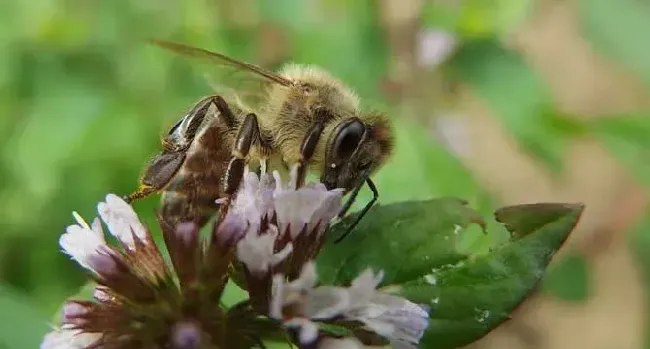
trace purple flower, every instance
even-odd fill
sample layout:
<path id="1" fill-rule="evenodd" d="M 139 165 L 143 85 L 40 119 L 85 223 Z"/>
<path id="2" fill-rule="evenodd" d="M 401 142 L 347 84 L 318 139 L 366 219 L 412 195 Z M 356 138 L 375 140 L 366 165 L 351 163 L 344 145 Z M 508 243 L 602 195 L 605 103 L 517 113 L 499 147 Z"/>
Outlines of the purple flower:
<path id="1" fill-rule="evenodd" d="M 269 313 L 271 317 L 282 321 L 287 328 L 295 329 L 300 343 L 305 345 L 319 341 L 318 322 L 327 322 L 331 320 L 340 320 L 355 321 L 361 324 L 363 328 L 375 333 L 389 340 L 395 349 L 416 349 L 421 338 L 428 325 L 429 316 L 427 311 L 418 305 L 400 297 L 381 292 L 377 288 L 383 276 L 381 272 L 376 274 L 369 268 L 354 279 L 349 287 L 329 286 L 316 286 L 317 277 L 315 265 L 308 262 L 297 279 L 288 282 L 282 274 L 275 275 L 273 280 L 272 299 Z"/>

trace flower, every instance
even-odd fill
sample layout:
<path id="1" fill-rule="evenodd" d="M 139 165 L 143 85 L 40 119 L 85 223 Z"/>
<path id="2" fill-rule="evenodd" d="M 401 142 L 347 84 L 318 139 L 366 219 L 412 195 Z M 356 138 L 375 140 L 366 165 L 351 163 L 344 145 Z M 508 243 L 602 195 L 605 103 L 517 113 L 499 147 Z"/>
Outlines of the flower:
<path id="1" fill-rule="evenodd" d="M 297 331 L 297 336 L 303 346 L 319 341 L 318 322 L 326 322 L 339 320 L 356 321 L 365 328 L 389 340 L 394 348 L 415 349 L 428 325 L 429 316 L 427 311 L 418 305 L 398 296 L 383 293 L 376 289 L 383 277 L 381 272 L 375 274 L 371 269 L 367 269 L 354 279 L 349 287 L 327 286 L 315 287 L 317 278 L 314 263 L 310 262 L 305 265 L 299 277 L 292 281 L 287 282 L 282 274 L 276 274 L 273 279 L 272 297 L 269 316 L 283 322 L 286 327 Z"/>
<path id="2" fill-rule="evenodd" d="M 98 217 L 89 224 L 75 212 L 73 216 L 76 223 L 67 227 L 59 242 L 64 252 L 86 269 L 97 284 L 91 300 L 68 300 L 62 308 L 62 324 L 44 337 L 40 349 L 130 349 L 151 348 L 202 349 L 264 347 L 263 338 L 289 338 L 305 347 L 320 349 L 342 348 L 357 349 L 368 343 L 391 343 L 397 349 L 415 349 L 428 324 L 428 311 L 405 299 L 376 290 L 383 277 L 383 272 L 363 271 L 348 287 L 319 285 L 314 259 L 322 246 L 330 223 L 340 210 L 342 190 L 328 190 L 321 184 L 309 184 L 296 189 L 297 172 L 295 167 L 287 184 L 283 183 L 278 172 L 257 174 L 247 171 L 234 200 L 225 200 L 221 218 L 213 226 L 209 240 L 201 239 L 198 225 L 192 222 L 172 224 L 159 215 L 159 222 L 169 261 L 164 258 L 148 229 L 130 206 L 116 195 L 110 194 L 97 205 Z M 232 280 L 248 292 L 248 299 L 227 308 L 220 303 L 228 280 Z M 320 327 L 325 324 L 347 328 L 347 337 L 337 338 Z M 104 238 L 105 226 L 118 242 L 112 245 Z"/>
<path id="3" fill-rule="evenodd" d="M 251 232 L 244 237 L 237 245 L 237 253 L 241 262 L 245 264 L 250 272 L 263 275 L 267 273 L 271 267 L 274 267 L 287 258 L 293 250 L 291 242 L 287 243 L 280 251 L 275 252 L 274 249 L 278 235 L 277 228 L 272 226 L 266 233 L 260 235 L 256 232 Z"/>
<path id="4" fill-rule="evenodd" d="M 69 326 L 64 326 L 60 328 L 56 328 L 45 336 L 43 341 L 40 346 L 41 349 L 84 349 L 98 341 L 101 335 L 96 333 L 86 333 L 78 329 L 74 329 Z"/>
<path id="5" fill-rule="evenodd" d="M 164 260 L 151 235 L 130 206 L 116 195 L 110 194 L 96 206 L 101 220 L 97 217 L 90 226 L 78 214 L 72 213 L 77 223 L 67 227 L 60 239 L 62 250 L 89 271 L 97 284 L 92 301 L 69 300 L 63 308 L 63 325 L 46 335 L 41 345 L 41 349 L 86 348 L 114 348 L 171 347 L 183 349 L 232 347 L 237 348 L 249 348 L 256 340 L 247 334 L 259 323 L 252 315 L 247 323 L 232 322 L 233 329 L 225 332 L 224 317 L 244 318 L 245 309 L 223 310 L 218 305 L 227 280 L 229 267 L 235 256 L 236 243 L 246 231 L 246 221 L 234 214 L 215 225 L 210 242 L 201 243 L 197 224 L 187 222 L 173 226 L 160 219 L 163 236 L 171 261 L 171 266 Z M 107 226 L 108 231 L 119 240 L 117 245 L 107 244 L 101 222 Z"/>
<path id="6" fill-rule="evenodd" d="M 336 338 L 324 337 L 318 344 L 317 349 L 363 349 L 364 345 L 360 341 L 353 337 L 340 338 L 340 339 Z"/>
<path id="7" fill-rule="evenodd" d="M 274 171 L 272 175 L 264 172 L 259 175 L 246 169 L 242 183 L 229 211 L 243 216 L 254 230 L 264 230 L 264 220 L 273 220 L 272 224 L 276 226 L 281 237 L 289 235 L 292 240 L 297 238 L 303 232 L 307 235 L 315 235 L 315 238 L 320 238 L 332 219 L 338 214 L 341 208 L 342 189 L 327 190 L 323 183 L 310 183 L 300 188 L 294 188 L 297 181 L 297 165 L 291 170 L 289 183 L 283 183 L 278 171 Z"/>
<path id="8" fill-rule="evenodd" d="M 338 214 L 341 208 L 342 190 L 327 190 L 324 185 L 311 183 L 299 188 L 294 187 L 297 180 L 297 166 L 291 170 L 289 182 L 283 183 L 279 173 L 275 170 L 272 175 L 263 171 L 259 176 L 247 169 L 237 195 L 228 209 L 228 215 L 235 214 L 243 217 L 249 223 L 249 229 L 243 238 L 237 243 L 237 255 L 245 281 L 242 285 L 249 293 L 253 303 L 259 312 L 265 312 L 268 308 L 269 293 L 273 274 L 278 273 L 290 275 L 297 275 L 304 264 L 318 253 L 325 239 L 325 232 L 333 218 Z"/>
<path id="9" fill-rule="evenodd" d="M 434 67 L 439 65 L 449 58 L 458 45 L 458 40 L 454 35 L 444 31 L 435 29 L 426 29 L 421 31 L 417 35 L 417 58 L 418 64 L 423 67 Z"/>

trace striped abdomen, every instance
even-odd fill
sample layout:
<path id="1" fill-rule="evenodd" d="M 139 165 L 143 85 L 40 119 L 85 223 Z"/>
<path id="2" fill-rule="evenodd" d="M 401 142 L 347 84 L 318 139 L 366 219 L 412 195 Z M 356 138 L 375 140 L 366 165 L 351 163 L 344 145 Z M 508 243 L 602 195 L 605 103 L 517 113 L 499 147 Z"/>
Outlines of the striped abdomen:
<path id="1" fill-rule="evenodd" d="M 196 136 L 190 148 L 188 149 L 184 163 L 170 183 L 164 190 L 162 200 L 162 214 L 166 221 L 173 223 L 185 221 L 193 221 L 202 226 L 217 212 L 218 206 L 215 201 L 224 195 L 222 181 L 230 158 L 234 140 L 234 130 L 229 127 L 217 117 L 208 122 Z"/>

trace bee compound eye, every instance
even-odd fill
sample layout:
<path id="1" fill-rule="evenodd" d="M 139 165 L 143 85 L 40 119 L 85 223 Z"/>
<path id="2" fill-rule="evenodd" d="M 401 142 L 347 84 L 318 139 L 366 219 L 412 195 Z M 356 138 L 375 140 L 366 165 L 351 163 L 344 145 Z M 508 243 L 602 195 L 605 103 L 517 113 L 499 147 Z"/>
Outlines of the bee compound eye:
<path id="1" fill-rule="evenodd" d="M 365 131 L 365 126 L 359 121 L 355 120 L 344 126 L 340 131 L 335 140 L 334 148 L 337 158 L 342 159 L 348 159 L 357 148 Z"/>

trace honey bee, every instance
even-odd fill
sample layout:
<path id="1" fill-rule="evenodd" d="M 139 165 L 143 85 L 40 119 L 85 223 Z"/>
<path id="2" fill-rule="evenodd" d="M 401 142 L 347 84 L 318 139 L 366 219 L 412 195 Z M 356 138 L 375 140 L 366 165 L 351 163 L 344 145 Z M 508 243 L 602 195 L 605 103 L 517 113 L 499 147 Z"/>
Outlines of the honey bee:
<path id="1" fill-rule="evenodd" d="M 124 198 L 128 202 L 145 197 L 156 192 L 162 192 L 161 216 L 170 222 L 193 221 L 202 226 L 220 209 L 215 200 L 225 198 L 222 207 L 236 193 L 247 165 L 258 162 L 263 169 L 267 166 L 285 170 L 294 167 L 298 174 L 298 186 L 302 185 L 308 172 L 319 174 L 320 180 L 328 189 L 341 188 L 350 195 L 338 217 L 345 215 L 355 200 L 362 185 L 366 183 L 373 193 L 373 197 L 348 230 L 348 234 L 378 199 L 378 192 L 370 177 L 389 159 L 393 146 L 393 131 L 387 117 L 382 113 L 360 111 L 358 96 L 339 80 L 320 68 L 306 65 L 287 65 L 277 73 L 226 56 L 222 54 L 171 42 L 153 40 L 152 43 L 185 56 L 206 59 L 210 62 L 243 72 L 261 83 L 259 103 L 251 107 L 236 94 L 231 96 L 216 94 L 203 98 L 180 120 L 172 127 L 162 141 L 162 149 L 148 164 L 141 178 L 138 190 Z"/>

